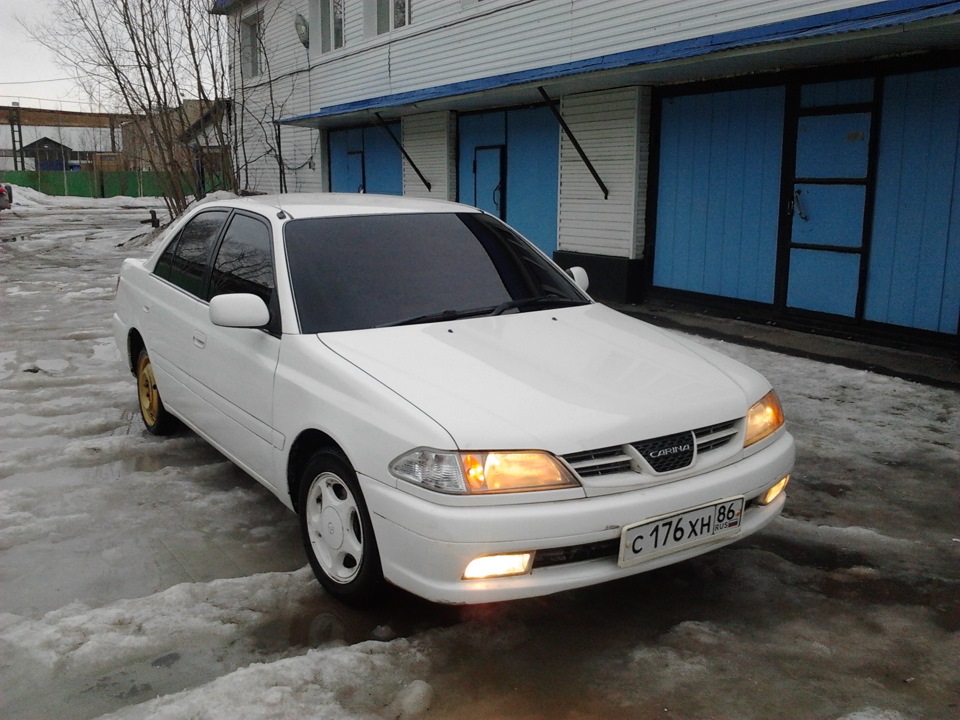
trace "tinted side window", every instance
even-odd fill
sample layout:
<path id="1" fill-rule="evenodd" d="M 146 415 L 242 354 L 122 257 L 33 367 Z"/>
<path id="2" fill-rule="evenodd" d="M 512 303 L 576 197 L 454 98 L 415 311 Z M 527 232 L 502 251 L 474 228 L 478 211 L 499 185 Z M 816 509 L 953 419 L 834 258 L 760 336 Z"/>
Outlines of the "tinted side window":
<path id="1" fill-rule="evenodd" d="M 247 215 L 237 214 L 230 222 L 213 266 L 209 293 L 209 297 L 227 293 L 250 293 L 258 295 L 269 305 L 275 286 L 272 258 L 270 228 L 262 222 Z"/>
<path id="2" fill-rule="evenodd" d="M 209 211 L 197 215 L 183 228 L 174 254 L 171 261 L 168 278 L 172 283 L 197 296 L 202 297 L 205 270 L 214 244 L 228 215 L 228 211 Z"/>
<path id="3" fill-rule="evenodd" d="M 169 279 L 171 264 L 180 238 L 178 236 L 168 243 L 157 263 L 154 270 L 155 274 L 165 279 Z"/>

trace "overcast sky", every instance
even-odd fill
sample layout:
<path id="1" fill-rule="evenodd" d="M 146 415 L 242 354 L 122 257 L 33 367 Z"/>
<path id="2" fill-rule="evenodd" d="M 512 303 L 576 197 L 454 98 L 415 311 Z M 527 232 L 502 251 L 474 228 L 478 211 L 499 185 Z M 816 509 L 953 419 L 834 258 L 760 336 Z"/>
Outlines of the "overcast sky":
<path id="1" fill-rule="evenodd" d="M 49 0 L 0 0 L 0 105 L 8 105 L 18 101 L 22 107 L 37 107 L 88 112 L 91 108 L 73 80 L 67 79 L 71 74 L 59 67 L 48 50 L 28 37 L 17 19 L 22 18 L 32 23 L 52 16 L 51 9 L 57 6 Z"/>

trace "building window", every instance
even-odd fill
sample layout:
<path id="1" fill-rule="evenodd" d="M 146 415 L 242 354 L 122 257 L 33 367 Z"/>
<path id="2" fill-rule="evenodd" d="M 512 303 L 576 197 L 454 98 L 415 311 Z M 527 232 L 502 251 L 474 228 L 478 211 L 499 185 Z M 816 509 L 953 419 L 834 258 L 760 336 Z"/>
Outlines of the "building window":
<path id="1" fill-rule="evenodd" d="M 242 20 L 240 26 L 240 49 L 242 74 L 246 77 L 254 77 L 260 75 L 262 71 L 262 45 L 261 41 L 263 28 L 263 15 L 259 13 Z"/>
<path id="2" fill-rule="evenodd" d="M 344 5 L 344 0 L 320 0 L 320 21 L 321 43 L 321 52 L 325 53 L 343 47 Z"/>
<path id="3" fill-rule="evenodd" d="M 412 0 L 377 0 L 377 33 L 382 34 L 409 25 L 411 21 L 411 9 L 410 7 Z"/>

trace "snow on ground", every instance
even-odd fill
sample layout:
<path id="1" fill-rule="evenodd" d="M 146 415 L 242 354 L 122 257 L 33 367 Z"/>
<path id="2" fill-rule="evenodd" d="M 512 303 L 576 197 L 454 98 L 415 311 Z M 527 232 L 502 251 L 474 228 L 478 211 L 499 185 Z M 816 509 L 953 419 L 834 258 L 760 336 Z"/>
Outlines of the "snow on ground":
<path id="1" fill-rule="evenodd" d="M 717 553 L 608 585 L 515 603 L 457 608 L 435 606 L 399 592 L 390 592 L 379 608 L 350 609 L 326 597 L 305 565 L 294 517 L 271 495 L 190 433 L 158 439 L 141 430 L 133 379 L 117 358 L 109 326 L 116 273 L 123 256 L 145 255 L 160 234 L 141 224 L 157 200 L 48 198 L 18 188 L 15 208 L 0 214 L 0 714 L 4 718 L 517 718 L 815 718 L 827 720 L 919 720 L 957 717 L 960 699 L 957 488 L 960 441 L 958 393 L 710 339 L 703 342 L 759 369 L 777 386 L 798 444 L 798 462 L 785 515 L 765 532 Z"/>

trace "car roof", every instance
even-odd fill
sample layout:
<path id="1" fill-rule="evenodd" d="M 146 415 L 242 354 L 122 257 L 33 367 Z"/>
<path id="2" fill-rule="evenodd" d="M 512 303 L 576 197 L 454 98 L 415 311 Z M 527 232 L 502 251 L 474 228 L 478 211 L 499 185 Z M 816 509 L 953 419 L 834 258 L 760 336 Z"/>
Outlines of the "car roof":
<path id="1" fill-rule="evenodd" d="M 261 195 L 236 198 L 215 198 L 202 204 L 204 208 L 221 207 L 247 209 L 267 214 L 274 214 L 280 211 L 295 219 L 303 218 L 414 213 L 446 213 L 481 212 L 474 207 L 447 201 L 400 196 L 350 193 L 291 193 L 287 194 Z"/>

